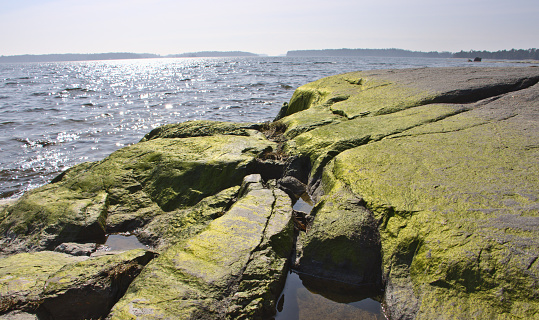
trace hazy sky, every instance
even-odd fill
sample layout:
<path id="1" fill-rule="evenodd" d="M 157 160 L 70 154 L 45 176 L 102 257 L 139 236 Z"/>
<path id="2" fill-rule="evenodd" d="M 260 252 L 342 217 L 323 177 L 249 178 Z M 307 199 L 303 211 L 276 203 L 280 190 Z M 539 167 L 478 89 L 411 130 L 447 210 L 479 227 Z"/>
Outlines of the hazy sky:
<path id="1" fill-rule="evenodd" d="M 224 51 L 238 50 L 273 55 L 285 54 L 288 50 L 336 48 L 398 48 L 422 51 L 498 50 L 515 48 L 524 49 L 539 47 L 539 0 L 450 0 L 443 1 L 428 0 L 386 1 L 360 0 L 267 0 L 263 1 L 243 0 L 62 0 L 0 0 L 0 55 L 63 53 L 129 52 L 167 54 L 209 50 Z"/>

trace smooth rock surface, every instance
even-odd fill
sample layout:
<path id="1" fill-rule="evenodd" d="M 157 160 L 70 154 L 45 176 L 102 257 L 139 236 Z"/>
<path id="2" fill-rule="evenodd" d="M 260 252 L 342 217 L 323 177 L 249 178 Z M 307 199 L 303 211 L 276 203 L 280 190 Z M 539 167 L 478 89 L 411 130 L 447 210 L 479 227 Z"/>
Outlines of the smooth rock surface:
<path id="1" fill-rule="evenodd" d="M 60 252 L 65 253 L 76 256 L 89 256 L 96 251 L 97 247 L 97 244 L 93 243 L 86 243 L 82 244 L 76 243 L 62 243 L 53 250 L 56 252 Z"/>

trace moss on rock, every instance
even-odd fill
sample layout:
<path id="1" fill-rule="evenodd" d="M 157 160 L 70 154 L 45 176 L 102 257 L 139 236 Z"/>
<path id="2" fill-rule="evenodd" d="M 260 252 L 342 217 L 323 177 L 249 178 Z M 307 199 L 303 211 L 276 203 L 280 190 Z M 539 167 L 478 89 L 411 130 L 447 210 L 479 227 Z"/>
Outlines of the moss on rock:
<path id="1" fill-rule="evenodd" d="M 22 310 L 43 315 L 57 319 L 75 318 L 77 319 L 102 317 L 107 315 L 110 309 L 123 293 L 131 281 L 150 260 L 154 258 L 155 254 L 145 250 L 138 249 L 115 254 L 109 254 L 92 258 L 84 257 L 77 257 L 61 253 L 46 251 L 34 253 L 22 253 L 0 259 L 0 314 L 14 310 Z"/>
<path id="2" fill-rule="evenodd" d="M 312 275 L 355 284 L 378 283 L 381 274 L 385 288 L 385 310 L 392 319 L 471 318 L 535 318 L 539 312 L 539 249 L 538 145 L 539 71 L 535 68 L 427 68 L 356 72 L 325 78 L 298 88 L 276 122 L 264 125 L 198 121 L 163 126 L 150 132 L 140 143 L 118 150 L 102 161 L 77 165 L 58 176 L 50 184 L 28 192 L 15 203 L 0 204 L 1 253 L 50 249 L 63 242 L 93 242 L 111 231 L 137 230 L 140 238 L 162 250 L 161 255 L 148 264 L 108 315 L 109 319 L 217 318 L 228 319 L 257 319 L 272 315 L 283 282 L 294 239 L 291 200 L 283 191 L 264 184 L 260 176 L 245 176 L 255 171 L 276 178 L 284 171 L 304 182 L 311 167 L 307 189 L 318 203 L 308 220 L 307 231 L 299 236 L 297 268 Z M 142 270 L 144 251 L 133 251 L 119 256 L 84 258 L 49 252 L 19 254 L 0 259 L 0 312 L 19 309 L 65 315 L 62 305 L 72 297 L 94 297 L 92 304 L 107 305 L 122 294 L 102 288 L 121 287 Z M 297 160 L 286 169 L 279 161 L 287 156 Z M 98 300 L 103 291 L 115 299 Z M 82 317 L 104 317 L 90 312 Z"/>
<path id="3" fill-rule="evenodd" d="M 222 216 L 209 223 L 206 229 L 194 237 L 170 247 L 151 263 L 134 282 L 127 293 L 113 309 L 110 318 L 117 319 L 194 318 L 242 318 L 249 319 L 273 311 L 275 300 L 279 292 L 279 285 L 284 277 L 287 258 L 292 248 L 292 211 L 289 197 L 282 191 L 264 188 L 260 182 L 253 186 Z"/>
<path id="4" fill-rule="evenodd" d="M 189 121 L 181 123 L 164 125 L 156 128 L 149 133 L 145 135 L 141 141 L 142 142 L 159 138 L 181 138 L 207 136 L 220 135 L 227 135 L 250 136 L 256 134 L 258 126 L 257 124 L 249 123 L 237 123 L 201 120 Z"/>
<path id="5" fill-rule="evenodd" d="M 223 215 L 236 199 L 240 186 L 235 186 L 224 190 L 216 194 L 205 198 L 193 206 L 185 209 L 181 209 L 168 212 L 157 217 L 139 231 L 138 237 L 143 239 L 143 241 L 161 249 L 170 245 L 192 237 L 204 230 L 208 223 Z"/>
<path id="6" fill-rule="evenodd" d="M 376 222 L 371 212 L 361 206 L 363 200 L 358 198 L 341 186 L 338 186 L 321 199 L 313 210 L 314 220 L 305 233 L 301 233 L 299 240 L 301 249 L 298 264 L 298 268 L 301 272 L 323 278 L 356 284 L 371 284 L 375 287 L 381 285 L 381 254 L 380 239 L 376 226 Z"/>

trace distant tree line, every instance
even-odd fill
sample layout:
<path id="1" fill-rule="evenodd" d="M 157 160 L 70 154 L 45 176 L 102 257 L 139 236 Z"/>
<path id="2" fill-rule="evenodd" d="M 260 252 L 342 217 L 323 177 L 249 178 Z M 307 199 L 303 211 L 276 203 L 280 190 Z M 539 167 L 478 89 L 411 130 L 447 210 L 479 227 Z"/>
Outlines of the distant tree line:
<path id="1" fill-rule="evenodd" d="M 418 57 L 441 58 L 467 58 L 472 59 L 476 57 L 480 57 L 486 59 L 500 59 L 523 60 L 530 59 L 539 60 L 539 50 L 535 49 L 505 50 L 493 52 L 485 51 L 461 51 L 457 53 L 432 51 L 430 52 L 414 51 L 392 48 L 390 49 L 335 49 L 313 50 L 304 50 L 288 51 L 287 56 L 290 57 L 349 57 L 356 56 L 399 57 Z"/>
<path id="2" fill-rule="evenodd" d="M 365 57 L 369 56 L 386 57 L 413 57 L 436 58 L 465 58 L 472 59 L 479 57 L 484 59 L 539 60 L 539 50 L 534 48 L 530 49 L 519 49 L 503 50 L 494 52 L 470 50 L 471 51 L 461 51 L 456 53 L 431 51 L 432 52 L 412 51 L 408 50 L 391 48 L 392 49 L 335 49 L 313 50 L 302 50 L 288 51 L 287 57 Z M 238 51 L 201 51 L 163 56 L 155 54 L 119 53 L 74 54 L 55 54 L 33 55 L 0 56 L 0 62 L 8 63 L 31 62 L 81 61 L 100 60 L 133 59 L 162 58 L 210 57 L 243 57 L 260 56 L 253 53 Z"/>
<path id="3" fill-rule="evenodd" d="M 520 60 L 525 60 L 530 59 L 535 60 L 539 60 L 539 50 L 534 48 L 530 49 L 522 49 L 516 50 L 516 49 L 496 51 L 497 52 L 481 51 L 473 51 L 475 50 L 467 51 L 462 51 L 453 54 L 453 58 L 469 58 L 480 57 L 486 59 L 497 59 Z"/>
<path id="4" fill-rule="evenodd" d="M 448 52 L 422 52 L 391 48 L 393 49 L 335 49 L 313 50 L 304 50 L 288 51 L 287 56 L 290 57 L 303 57 L 307 56 L 314 57 L 332 56 L 337 57 L 368 56 L 389 57 L 432 57 L 447 58 L 452 56 L 452 53 Z"/>

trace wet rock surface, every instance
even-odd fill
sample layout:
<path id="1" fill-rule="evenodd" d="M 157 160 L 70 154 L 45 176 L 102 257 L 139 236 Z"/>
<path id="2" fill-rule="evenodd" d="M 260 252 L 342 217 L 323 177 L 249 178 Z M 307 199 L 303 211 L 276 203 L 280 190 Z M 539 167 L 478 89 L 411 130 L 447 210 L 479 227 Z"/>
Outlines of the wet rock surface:
<path id="1" fill-rule="evenodd" d="M 477 318 L 532 318 L 539 313 L 539 236 L 539 165 L 539 70 L 535 68 L 472 68 L 381 70 L 351 73 L 325 78 L 298 88 L 273 124 L 244 124 L 204 121 L 167 125 L 153 130 L 138 143 L 118 150 L 102 161 L 80 164 L 61 174 L 48 185 L 32 190 L 14 202 L 0 202 L 0 319 L 162 319 L 185 318 L 230 319 L 267 319 L 273 315 L 290 263 L 315 291 L 332 286 L 325 294 L 346 301 L 349 294 L 342 287 L 362 288 L 354 295 L 368 296 L 364 289 L 384 295 L 384 310 L 390 319 Z M 93 251 L 112 232 L 129 232 L 154 251 L 140 249 L 121 252 Z M 292 204 L 306 192 L 316 203 L 311 213 L 292 210 Z"/>

